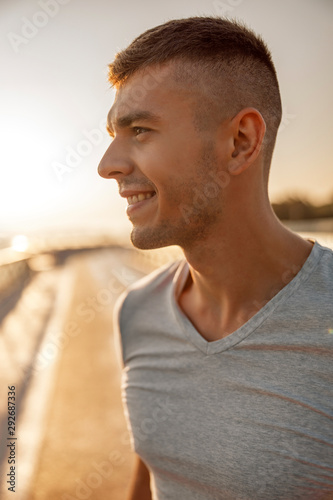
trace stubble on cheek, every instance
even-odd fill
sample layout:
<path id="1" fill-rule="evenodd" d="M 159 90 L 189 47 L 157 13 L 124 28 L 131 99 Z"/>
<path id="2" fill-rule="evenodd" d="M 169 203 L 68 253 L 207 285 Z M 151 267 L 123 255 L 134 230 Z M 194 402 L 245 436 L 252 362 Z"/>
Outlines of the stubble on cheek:
<path id="1" fill-rule="evenodd" d="M 218 173 L 219 168 L 217 159 L 212 145 L 208 144 L 202 150 L 200 157 L 193 166 L 192 173 L 185 178 L 180 175 L 178 183 L 175 178 L 169 188 L 164 190 L 161 185 L 157 209 L 151 220 L 143 224 L 133 224 L 133 229 L 131 235 L 131 240 L 134 246 L 141 249 L 150 249 L 173 245 L 178 245 L 183 248 L 187 248 L 200 241 L 204 240 L 210 232 L 215 231 L 214 226 L 223 214 L 223 195 L 222 188 L 218 188 L 213 196 L 207 196 L 207 187 L 212 179 L 210 172 Z M 180 207 L 186 204 L 191 212 L 191 217 L 187 221 L 183 215 Z M 179 169 L 181 173 L 181 164 Z"/>

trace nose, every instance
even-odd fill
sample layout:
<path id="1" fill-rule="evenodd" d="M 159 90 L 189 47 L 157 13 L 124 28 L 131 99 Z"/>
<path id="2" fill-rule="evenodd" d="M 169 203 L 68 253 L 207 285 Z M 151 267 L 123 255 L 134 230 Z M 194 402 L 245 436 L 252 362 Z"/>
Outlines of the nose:
<path id="1" fill-rule="evenodd" d="M 128 175 L 133 171 L 134 167 L 133 161 L 129 158 L 124 149 L 119 147 L 116 143 L 116 139 L 114 139 L 105 153 L 100 162 L 98 168 L 98 174 L 102 177 L 108 179 L 112 178 L 117 180 L 120 177 Z"/>

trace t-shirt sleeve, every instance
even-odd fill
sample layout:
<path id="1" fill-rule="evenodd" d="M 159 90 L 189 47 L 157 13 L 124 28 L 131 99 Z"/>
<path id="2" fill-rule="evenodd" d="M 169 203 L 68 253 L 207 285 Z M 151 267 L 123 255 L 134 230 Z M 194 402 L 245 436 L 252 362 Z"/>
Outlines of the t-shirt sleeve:
<path id="1" fill-rule="evenodd" d="M 124 302 L 128 293 L 124 292 L 118 298 L 116 302 L 114 307 L 113 318 L 113 332 L 114 346 L 117 360 L 121 369 L 125 368 L 124 367 L 123 347 L 121 331 L 121 315 Z"/>

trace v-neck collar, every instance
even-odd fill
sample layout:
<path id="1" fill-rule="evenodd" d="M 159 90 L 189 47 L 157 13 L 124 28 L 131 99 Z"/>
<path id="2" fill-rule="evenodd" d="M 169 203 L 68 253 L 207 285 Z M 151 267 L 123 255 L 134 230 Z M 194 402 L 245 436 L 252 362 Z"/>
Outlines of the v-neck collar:
<path id="1" fill-rule="evenodd" d="M 188 264 L 185 260 L 181 262 L 174 276 L 170 297 L 172 307 L 177 321 L 185 335 L 194 346 L 207 355 L 216 354 L 225 351 L 238 344 L 257 329 L 272 313 L 278 305 L 292 295 L 295 291 L 310 275 L 322 256 L 324 249 L 318 242 L 314 242 L 313 247 L 307 259 L 301 269 L 293 279 L 284 287 L 252 317 L 238 329 L 224 338 L 213 341 L 207 341 L 197 330 L 179 306 L 178 299 L 183 288 L 189 276 L 189 268 Z"/>

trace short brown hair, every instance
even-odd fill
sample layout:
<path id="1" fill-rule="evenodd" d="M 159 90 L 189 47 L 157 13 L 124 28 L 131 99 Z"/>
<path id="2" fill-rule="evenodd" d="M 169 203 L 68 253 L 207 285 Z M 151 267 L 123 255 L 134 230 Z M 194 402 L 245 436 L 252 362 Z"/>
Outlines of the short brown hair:
<path id="1" fill-rule="evenodd" d="M 177 64 L 177 78 L 193 82 L 202 83 L 207 87 L 211 102 L 220 113 L 236 113 L 245 107 L 255 107 L 263 115 L 267 127 L 265 141 L 265 160 L 269 165 L 275 142 L 278 127 L 281 120 L 282 111 L 278 80 L 270 52 L 262 38 L 241 23 L 217 17 L 192 17 L 192 18 L 173 20 L 148 30 L 135 39 L 127 48 L 117 54 L 113 63 L 109 65 L 109 80 L 112 86 L 118 88 L 134 73 L 145 68 L 173 61 Z"/>

